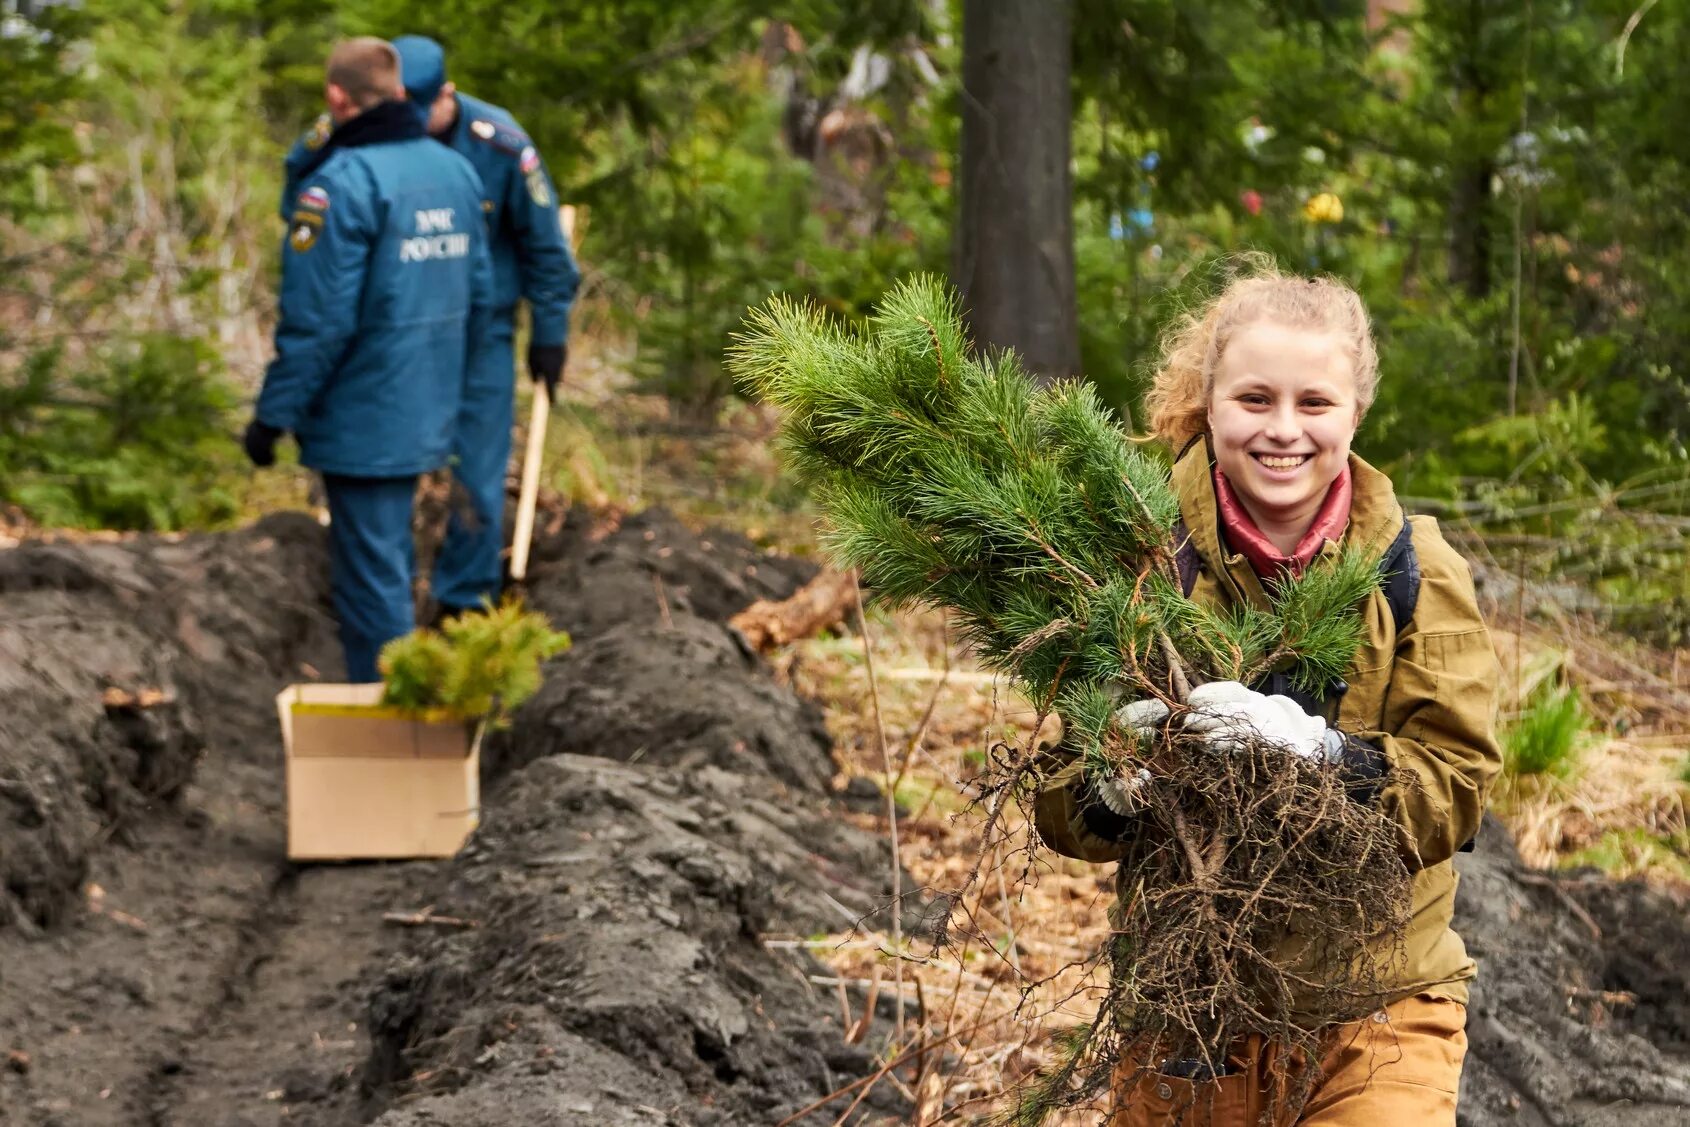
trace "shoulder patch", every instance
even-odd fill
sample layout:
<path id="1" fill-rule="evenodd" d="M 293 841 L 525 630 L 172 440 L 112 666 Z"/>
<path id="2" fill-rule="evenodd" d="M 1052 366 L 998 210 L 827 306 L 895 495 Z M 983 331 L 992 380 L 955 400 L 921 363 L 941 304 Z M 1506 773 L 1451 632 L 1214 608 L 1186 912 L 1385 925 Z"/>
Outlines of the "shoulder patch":
<path id="1" fill-rule="evenodd" d="M 509 155 L 518 156 L 526 149 L 531 147 L 530 139 L 520 128 L 483 118 L 471 121 L 469 128 L 472 135 L 478 139 Z"/>
<path id="2" fill-rule="evenodd" d="M 333 131 L 332 119 L 326 114 L 321 114 L 315 121 L 312 126 L 301 138 L 301 142 L 308 151 L 316 151 L 326 144 Z"/>
<path id="3" fill-rule="evenodd" d="M 323 220 L 320 213 L 310 211 L 300 210 L 295 212 L 290 221 L 289 244 L 295 253 L 305 253 L 314 246 L 322 227 Z"/>
<path id="4" fill-rule="evenodd" d="M 300 208 L 318 212 L 323 212 L 328 210 L 330 206 L 330 198 L 326 190 L 319 186 L 312 186 L 301 192 L 296 201 Z"/>
<path id="5" fill-rule="evenodd" d="M 522 172 L 526 174 L 535 171 L 540 165 L 540 159 L 533 146 L 529 145 L 523 148 L 520 155 L 520 167 Z"/>
<path id="6" fill-rule="evenodd" d="M 543 208 L 552 206 L 552 195 L 543 172 L 536 163 L 535 169 L 527 173 L 525 180 L 528 192 L 531 198 L 536 205 Z"/>

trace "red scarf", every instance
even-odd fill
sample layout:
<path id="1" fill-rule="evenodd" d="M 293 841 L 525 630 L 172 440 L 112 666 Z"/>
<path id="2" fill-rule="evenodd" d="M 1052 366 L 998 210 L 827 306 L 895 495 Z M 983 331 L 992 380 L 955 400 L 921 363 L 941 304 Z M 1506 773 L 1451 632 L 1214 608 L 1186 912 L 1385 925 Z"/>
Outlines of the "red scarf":
<path id="1" fill-rule="evenodd" d="M 1298 576 L 1318 554 L 1326 541 L 1337 541 L 1342 538 L 1349 518 L 1352 500 L 1351 474 L 1347 463 L 1332 484 L 1322 505 L 1290 556 L 1283 555 L 1253 521 L 1219 467 L 1214 468 L 1213 475 L 1223 534 L 1228 545 L 1245 557 L 1257 575 L 1264 580 L 1275 580 L 1285 571 Z"/>

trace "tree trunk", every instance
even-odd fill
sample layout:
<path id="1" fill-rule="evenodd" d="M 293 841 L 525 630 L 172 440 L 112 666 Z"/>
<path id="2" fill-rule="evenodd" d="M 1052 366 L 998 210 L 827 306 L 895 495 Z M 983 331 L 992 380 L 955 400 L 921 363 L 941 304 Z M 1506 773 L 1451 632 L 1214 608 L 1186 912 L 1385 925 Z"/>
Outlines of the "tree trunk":
<path id="1" fill-rule="evenodd" d="M 1479 159 L 1455 170 L 1449 210 L 1450 236 L 1448 265 L 1450 283 L 1461 288 L 1468 296 L 1478 299 L 1488 296 L 1492 289 L 1490 207 L 1493 161 Z"/>
<path id="2" fill-rule="evenodd" d="M 1458 53 L 1453 86 L 1461 110 L 1458 119 L 1466 125 L 1456 131 L 1448 215 L 1449 231 L 1448 275 L 1451 284 L 1460 288 L 1470 297 L 1481 300 L 1492 291 L 1491 184 L 1496 171 L 1489 131 L 1483 127 L 1493 113 L 1492 96 L 1500 84 L 1485 42 L 1487 14 L 1483 0 L 1469 0 L 1460 10 L 1463 17 L 1454 29 Z"/>
<path id="3" fill-rule="evenodd" d="M 1070 154 L 1071 112 L 1071 0 L 964 0 L 960 210 L 952 269 L 975 339 L 982 346 L 1014 349 L 1031 371 L 1046 380 L 1078 374 L 1079 365 Z"/>

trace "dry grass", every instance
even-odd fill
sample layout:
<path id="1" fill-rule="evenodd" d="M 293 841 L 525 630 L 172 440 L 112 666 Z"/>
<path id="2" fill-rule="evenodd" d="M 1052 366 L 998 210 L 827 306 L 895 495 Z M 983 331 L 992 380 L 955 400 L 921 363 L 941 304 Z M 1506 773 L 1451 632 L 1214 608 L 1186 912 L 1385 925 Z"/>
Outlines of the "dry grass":
<path id="1" fill-rule="evenodd" d="M 1000 1109 L 1005 1091 L 1054 1059 L 1046 1039 L 1049 1030 L 1090 1020 L 1106 985 L 1106 969 L 1093 973 L 1092 959 L 1108 931 L 1104 912 L 1113 896 L 1112 867 L 1090 866 L 1040 850 L 1037 870 L 1025 874 L 1025 826 L 1018 811 L 1009 813 L 1014 833 L 1005 855 L 970 889 L 957 915 L 956 951 L 931 952 L 931 943 L 917 937 L 903 943 L 903 973 L 910 1020 L 901 1044 L 908 1046 L 965 1031 L 941 1047 L 919 1091 L 909 1093 L 919 1110 L 912 1124 L 962 1121 Z M 968 877 L 978 848 L 981 814 L 967 809 L 967 790 L 980 771 L 989 743 L 1028 740 L 1035 711 L 978 670 L 967 653 L 949 644 L 942 615 L 934 612 L 890 616 L 871 611 L 869 621 L 900 814 L 902 862 L 928 896 L 958 889 Z M 797 691 L 824 703 L 843 776 L 864 775 L 885 786 L 860 637 L 812 639 L 793 647 L 779 665 Z M 890 937 L 846 932 L 814 941 L 812 949 L 844 979 L 879 983 L 880 992 L 891 991 Z M 885 817 L 849 815 L 862 828 L 885 834 Z M 1096 1123 L 1096 1114 L 1074 1112 L 1052 1124 Z M 804 1121 L 830 1123 L 837 1110 Z M 907 1084 L 908 1076 L 884 1082 Z"/>
<path id="2" fill-rule="evenodd" d="M 631 339 L 615 335 L 600 319 L 594 331 L 574 333 L 560 405 L 551 413 L 543 486 L 574 505 L 631 510 L 663 505 L 694 526 L 715 523 L 734 528 L 760 544 L 807 552 L 814 549 L 813 516 L 799 490 L 782 478 L 773 446 L 779 420 L 770 408 L 729 400 L 708 424 L 676 415 L 666 397 L 641 391 L 627 373 L 634 357 Z M 528 417 L 529 391 L 518 396 L 517 417 L 524 426 Z"/>
<path id="3" fill-rule="evenodd" d="M 1681 776 L 1690 744 L 1690 666 L 1683 650 L 1670 653 L 1646 650 L 1576 618 L 1545 622 L 1520 621 L 1503 608 L 1490 608 L 1489 614 L 1502 671 L 1501 709 L 1504 724 L 1543 680 L 1553 678 L 1575 686 L 1593 716 L 1594 728 L 1570 779 L 1505 779 L 1492 804 L 1511 829 L 1523 859 L 1536 866 L 1553 867 L 1573 861 L 1596 859 L 1590 852 L 1616 837 L 1635 842 L 1604 866 L 1616 877 L 1647 876 L 1668 883 L 1684 883 L 1687 862 L 1669 845 L 1652 849 L 1650 842 L 1684 841 L 1687 832 L 1687 785 Z"/>

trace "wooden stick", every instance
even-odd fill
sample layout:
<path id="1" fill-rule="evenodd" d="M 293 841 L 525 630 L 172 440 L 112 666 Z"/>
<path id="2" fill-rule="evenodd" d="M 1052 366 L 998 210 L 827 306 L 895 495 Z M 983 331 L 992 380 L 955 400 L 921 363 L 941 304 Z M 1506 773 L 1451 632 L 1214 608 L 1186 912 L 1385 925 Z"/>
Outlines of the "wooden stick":
<path id="1" fill-rule="evenodd" d="M 540 474 L 550 410 L 550 397 L 543 389 L 536 388 L 532 401 L 513 541 L 510 573 L 513 581 L 525 580 L 532 539 Z"/>
<path id="2" fill-rule="evenodd" d="M 538 490 L 551 404 L 549 393 L 536 386 L 532 401 L 513 539 L 510 574 L 513 581 L 525 580 L 533 534 Z M 569 204 L 560 208 L 560 221 L 565 239 L 574 245 L 575 208 Z"/>
<path id="3" fill-rule="evenodd" d="M 412 927 L 433 926 L 449 928 L 474 929 L 480 926 L 480 921 L 448 916 L 438 916 L 425 909 L 417 912 L 385 912 L 382 917 L 383 922 L 395 925 Z"/>
<path id="4" fill-rule="evenodd" d="M 891 852 L 892 916 L 892 946 L 895 957 L 902 954 L 901 917 L 902 913 L 901 862 L 896 796 L 892 786 L 894 777 L 873 659 L 873 648 L 857 573 L 852 571 L 852 588 L 860 631 L 881 760 L 882 775 L 886 785 L 887 812 Z M 905 1007 L 901 958 L 897 958 L 894 964 L 896 996 L 896 1044 L 903 1044 Z"/>

